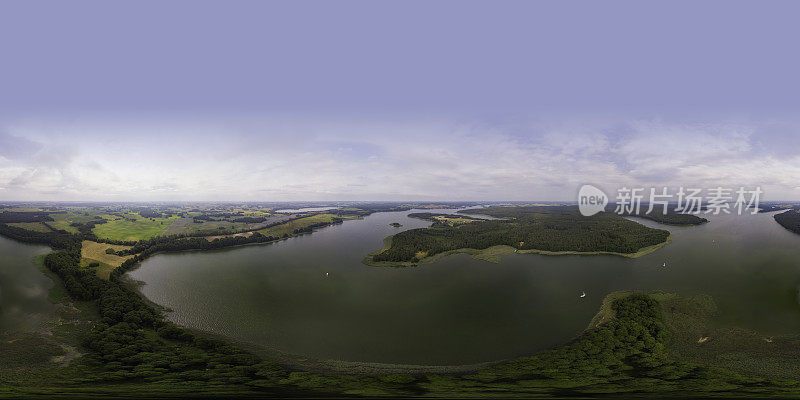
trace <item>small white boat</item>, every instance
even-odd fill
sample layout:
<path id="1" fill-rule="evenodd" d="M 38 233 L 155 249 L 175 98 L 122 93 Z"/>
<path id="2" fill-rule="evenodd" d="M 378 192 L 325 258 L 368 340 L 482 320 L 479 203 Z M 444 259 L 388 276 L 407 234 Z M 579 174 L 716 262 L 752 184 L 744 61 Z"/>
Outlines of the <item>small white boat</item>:
<path id="1" fill-rule="evenodd" d="M 581 292 L 583 293 L 580 295 L 580 298 L 582 298 L 586 297 L 586 293 L 585 292 Z"/>
<path id="2" fill-rule="evenodd" d="M 330 275 L 329 274 L 327 271 L 325 274 L 326 277 Z"/>
<path id="3" fill-rule="evenodd" d="M 662 267 L 666 267 L 666 262 L 664 262 L 662 266 Z"/>

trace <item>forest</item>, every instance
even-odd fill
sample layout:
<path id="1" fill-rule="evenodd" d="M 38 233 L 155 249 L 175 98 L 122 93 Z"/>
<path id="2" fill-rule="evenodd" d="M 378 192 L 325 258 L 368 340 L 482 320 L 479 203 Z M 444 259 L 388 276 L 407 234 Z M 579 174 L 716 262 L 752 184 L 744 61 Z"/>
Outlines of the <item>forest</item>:
<path id="1" fill-rule="evenodd" d="M 420 213 L 409 213 L 407 217 L 421 219 L 431 221 L 435 223 L 440 223 L 459 224 L 482 220 L 481 218 L 477 218 L 464 215 L 460 215 L 437 213 L 424 212 Z"/>
<path id="2" fill-rule="evenodd" d="M 0 212 L 0 223 L 13 223 L 36 222 L 40 222 L 53 221 L 53 218 L 49 216 L 49 213 L 45 212 L 26 212 L 8 211 Z"/>
<path id="3" fill-rule="evenodd" d="M 788 230 L 800 234 L 800 212 L 793 210 L 788 210 L 781 213 L 775 214 L 774 217 L 775 221 Z"/>
<path id="4" fill-rule="evenodd" d="M 506 245 L 522 250 L 634 253 L 643 248 L 665 242 L 669 236 L 669 231 L 649 228 L 614 214 L 602 213 L 589 217 L 580 216 L 576 206 L 535 206 L 531 207 L 494 207 L 459 211 L 463 213 L 484 214 L 505 220 L 482 220 L 460 225 L 453 225 L 437 223 L 428 228 L 413 229 L 393 235 L 390 248 L 372 256 L 372 261 L 405 262 L 416 262 L 426 257 L 453 250 L 467 248 L 479 250 L 498 245 Z"/>
<path id="5" fill-rule="evenodd" d="M 643 205 L 639 212 L 626 212 L 620 215 L 636 217 L 652 220 L 663 224 L 674 225 L 699 225 L 708 222 L 707 218 L 700 217 L 694 214 L 678 212 L 674 207 L 668 207 L 665 214 L 663 210 L 663 206 L 655 204 L 652 211 L 648 212 L 648 206 Z M 612 212 L 615 210 L 610 206 L 607 212 Z"/>

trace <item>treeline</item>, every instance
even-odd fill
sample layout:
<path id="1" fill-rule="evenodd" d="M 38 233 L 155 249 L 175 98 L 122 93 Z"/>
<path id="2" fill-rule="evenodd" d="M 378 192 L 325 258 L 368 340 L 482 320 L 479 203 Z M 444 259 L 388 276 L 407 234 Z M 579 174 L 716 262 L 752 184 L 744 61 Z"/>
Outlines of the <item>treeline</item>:
<path id="1" fill-rule="evenodd" d="M 144 218 L 158 218 L 162 217 L 162 213 L 152 210 L 141 210 L 137 213 Z"/>
<path id="2" fill-rule="evenodd" d="M 42 222 L 55 221 L 47 212 L 26 212 L 6 211 L 2 211 L 0 214 L 0 223 L 15 223 L 38 222 Z"/>
<path id="3" fill-rule="evenodd" d="M 135 242 L 130 249 L 117 251 L 115 253 L 120 256 L 135 255 L 135 257 L 128 260 L 120 267 L 120 275 L 151 255 L 160 252 L 170 252 L 192 250 L 211 250 L 256 243 L 264 243 L 278 240 L 288 236 L 278 237 L 265 235 L 255 230 L 250 236 L 224 236 L 210 241 L 203 237 L 182 237 L 176 236 L 156 237 L 146 240 Z M 331 222 L 321 222 L 293 230 L 293 234 L 310 233 L 316 228 L 344 222 L 340 219 L 334 217 Z M 114 270 L 112 274 L 118 271 Z"/>
<path id="4" fill-rule="evenodd" d="M 74 239 L 73 236 L 65 231 L 39 232 L 0 223 L 0 235 L 23 242 L 52 245 L 52 247 L 60 249 L 67 248 Z"/>
<path id="5" fill-rule="evenodd" d="M 92 232 L 96 225 L 104 224 L 108 222 L 108 221 L 100 217 L 96 217 L 95 219 L 82 223 L 76 222 L 71 223 L 70 226 L 75 227 L 84 238 L 83 239 L 97 241 L 97 236 Z"/>
<path id="6" fill-rule="evenodd" d="M 675 210 L 675 206 L 667 207 L 667 213 L 664 215 L 663 205 L 654 205 L 653 210 L 647 213 L 649 206 L 645 205 L 640 208 L 639 212 L 626 212 L 620 215 L 638 217 L 647 219 L 664 224 L 675 225 L 700 225 L 709 221 L 705 218 L 700 217 L 694 214 L 684 213 Z M 610 206 L 607 210 L 609 212 L 614 212 L 614 207 Z"/>
<path id="7" fill-rule="evenodd" d="M 407 215 L 408 217 L 432 221 L 435 222 L 439 222 L 436 217 L 454 218 L 458 218 L 472 220 L 481 220 L 483 219 L 464 215 L 459 215 L 440 213 L 422 212 L 417 213 L 411 213 Z"/>
<path id="8" fill-rule="evenodd" d="M 138 242 L 130 249 L 117 251 L 116 254 L 121 256 L 136 255 L 122 264 L 119 275 L 125 272 L 135 265 L 155 253 L 191 250 L 210 250 L 255 243 L 263 243 L 278 240 L 279 238 L 271 236 L 266 236 L 258 232 L 254 232 L 249 236 L 228 236 L 214 239 L 210 241 L 203 237 L 180 238 L 174 237 L 156 237 L 152 239 Z M 117 270 L 111 273 L 114 274 Z"/>
<path id="9" fill-rule="evenodd" d="M 774 219 L 782 226 L 788 230 L 800 234 L 800 212 L 793 210 L 787 210 L 787 211 L 780 213 L 774 215 Z"/>
<path id="10" fill-rule="evenodd" d="M 304 227 L 296 229 L 292 232 L 295 234 L 300 234 L 311 233 L 314 229 L 331 225 L 335 224 L 339 224 L 344 221 L 340 218 L 333 217 L 330 222 L 320 222 L 308 225 Z M 283 236 L 288 236 L 287 234 Z"/>
<path id="11" fill-rule="evenodd" d="M 162 236 L 157 236 L 150 239 L 135 241 L 117 240 L 105 238 L 98 238 L 90 239 L 98 242 L 116 245 L 131 246 L 138 246 L 138 248 L 144 248 L 156 244 L 186 238 L 202 238 L 207 236 L 232 235 L 241 233 L 254 232 L 255 230 L 250 228 L 235 230 L 231 229 L 227 230 L 216 230 L 200 231 L 189 233 L 184 233 Z M 273 223 L 257 228 L 257 230 L 261 230 L 283 224 L 290 221 L 306 217 L 306 215 L 303 215 Z M 334 219 L 335 224 L 343 221 L 340 219 Z"/>
<path id="12" fill-rule="evenodd" d="M 218 212 L 212 213 L 214 214 L 204 213 L 193 217 L 194 220 L 203 221 L 212 221 L 223 220 L 240 216 L 244 213 L 241 212 L 231 213 Z"/>
<path id="13" fill-rule="evenodd" d="M 230 221 L 240 223 L 261 223 L 266 221 L 268 219 L 267 218 L 263 216 L 261 217 L 242 217 L 234 218 Z"/>
<path id="14" fill-rule="evenodd" d="M 422 257 L 462 248 L 483 249 L 497 245 L 506 245 L 522 250 L 564 251 L 634 253 L 642 248 L 664 242 L 669 235 L 669 231 L 650 228 L 613 214 L 601 213 L 591 217 L 585 217 L 579 214 L 576 207 L 567 208 L 547 207 L 508 207 L 508 210 L 487 208 L 487 214 L 497 217 L 510 218 L 505 220 L 483 220 L 461 225 L 435 224 L 429 228 L 415 229 L 401 232 L 393 236 L 390 248 L 372 256 L 372 261 L 407 262 L 417 262 Z"/>
<path id="15" fill-rule="evenodd" d="M 249 217 L 245 216 L 239 217 L 235 217 L 236 214 L 204 214 L 193 217 L 193 223 L 202 223 L 210 221 L 225 221 L 237 223 L 261 223 L 266 221 L 268 219 L 264 216 L 258 217 Z"/>

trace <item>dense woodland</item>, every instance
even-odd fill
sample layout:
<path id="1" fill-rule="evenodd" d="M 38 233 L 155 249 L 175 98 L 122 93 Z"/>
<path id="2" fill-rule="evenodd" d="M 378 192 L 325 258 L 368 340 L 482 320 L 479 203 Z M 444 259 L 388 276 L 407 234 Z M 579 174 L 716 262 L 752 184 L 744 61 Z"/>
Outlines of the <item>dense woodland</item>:
<path id="1" fill-rule="evenodd" d="M 787 211 L 780 213 L 774 215 L 774 219 L 782 226 L 787 229 L 793 232 L 800 234 L 800 212 L 793 210 L 787 210 Z"/>
<path id="2" fill-rule="evenodd" d="M 483 220 L 455 226 L 437 223 L 428 228 L 413 229 L 393 235 L 390 248 L 372 256 L 372 261 L 415 262 L 425 257 L 452 250 L 467 248 L 479 250 L 498 245 L 506 245 L 522 250 L 564 251 L 634 253 L 642 248 L 665 242 L 669 235 L 669 231 L 649 228 L 614 214 L 601 213 L 591 217 L 584 217 L 578 213 L 577 207 L 495 207 L 461 211 L 465 213 L 483 214 L 506 219 L 500 220 Z"/>
<path id="3" fill-rule="evenodd" d="M 53 217 L 50 217 L 49 212 L 22 212 L 8 211 L 0 212 L 0 223 L 13 223 L 36 222 L 40 222 L 53 221 Z"/>
<path id="4" fill-rule="evenodd" d="M 708 222 L 707 219 L 694 214 L 686 213 L 675 211 L 674 206 L 667 208 L 667 213 L 665 214 L 661 205 L 654 205 L 653 210 L 648 213 L 648 206 L 644 204 L 638 212 L 626 212 L 621 215 L 643 218 L 655 221 L 663 224 L 676 225 L 699 225 Z M 614 206 L 612 205 L 606 210 L 609 212 L 614 212 Z"/>
<path id="5" fill-rule="evenodd" d="M 431 221 L 435 223 L 440 222 L 436 217 L 451 218 L 457 218 L 476 221 L 482 219 L 480 218 L 472 217 L 464 215 L 445 214 L 441 213 L 422 212 L 420 213 L 411 213 L 406 216 L 413 218 L 421 219 Z"/>

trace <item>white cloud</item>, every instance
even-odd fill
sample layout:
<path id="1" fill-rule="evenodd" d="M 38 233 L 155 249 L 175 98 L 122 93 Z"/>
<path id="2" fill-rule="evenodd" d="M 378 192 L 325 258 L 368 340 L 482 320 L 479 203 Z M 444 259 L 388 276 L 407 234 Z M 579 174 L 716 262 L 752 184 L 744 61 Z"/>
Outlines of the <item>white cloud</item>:
<path id="1" fill-rule="evenodd" d="M 572 200 L 580 184 L 597 183 L 607 189 L 628 185 L 763 185 L 768 198 L 799 198 L 796 182 L 800 176 L 800 156 L 772 153 L 761 145 L 765 139 L 757 124 L 673 124 L 656 121 L 634 121 L 622 124 L 582 122 L 519 125 L 507 127 L 437 121 L 342 121 L 322 122 L 265 120 L 260 123 L 234 124 L 132 124 L 125 122 L 51 128 L 18 126 L 5 135 L 5 140 L 24 150 L 0 161 L 0 200 L 242 200 L 407 199 Z"/>

